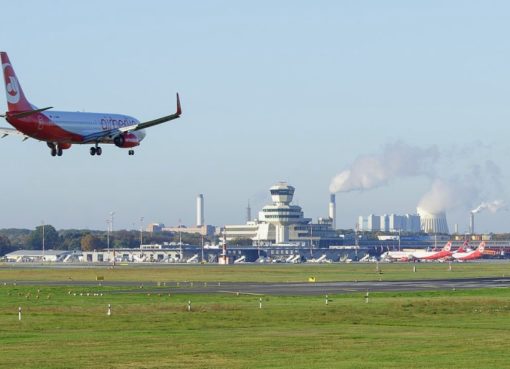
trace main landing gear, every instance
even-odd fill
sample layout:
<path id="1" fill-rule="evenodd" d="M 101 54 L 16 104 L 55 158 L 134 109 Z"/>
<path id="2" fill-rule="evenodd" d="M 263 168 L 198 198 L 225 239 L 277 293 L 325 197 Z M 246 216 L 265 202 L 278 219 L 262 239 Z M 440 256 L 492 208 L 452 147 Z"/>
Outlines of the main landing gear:
<path id="1" fill-rule="evenodd" d="M 102 152 L 102 148 L 100 147 L 96 144 L 96 146 L 91 147 L 90 150 L 90 155 L 95 156 L 93 155 L 101 156 Z"/>
<path id="2" fill-rule="evenodd" d="M 51 156 L 55 157 L 56 156 L 62 156 L 63 152 L 62 148 L 59 146 L 53 143 L 48 142 L 47 144 L 50 149 Z"/>
<path id="3" fill-rule="evenodd" d="M 133 156 L 135 152 L 134 151 L 134 150 L 129 150 L 128 153 L 128 155 L 132 156 L 132 154 Z"/>

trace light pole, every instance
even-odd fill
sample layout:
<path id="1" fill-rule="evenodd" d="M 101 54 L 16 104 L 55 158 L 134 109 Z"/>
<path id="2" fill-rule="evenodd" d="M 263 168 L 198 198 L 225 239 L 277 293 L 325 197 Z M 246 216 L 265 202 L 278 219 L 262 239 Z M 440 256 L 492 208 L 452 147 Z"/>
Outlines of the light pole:
<path id="1" fill-rule="evenodd" d="M 110 227 L 112 242 L 113 243 L 113 238 L 114 222 L 114 217 L 115 213 L 116 212 L 112 211 L 110 213 Z M 113 244 L 113 265 L 115 266 L 115 245 Z"/>
<path id="2" fill-rule="evenodd" d="M 44 262 L 45 256 L 45 223 L 43 219 L 42 224 L 42 259 Z"/>
<path id="3" fill-rule="evenodd" d="M 204 263 L 204 237 L 202 234 L 201 241 L 201 261 L 203 265 Z"/>
<path id="4" fill-rule="evenodd" d="M 141 217 L 140 220 L 140 247 L 142 246 L 143 242 L 143 225 L 144 217 Z"/>
<path id="5" fill-rule="evenodd" d="M 179 219 L 179 249 L 180 254 L 179 261 L 181 262 L 183 258 L 182 251 L 182 243 L 181 226 L 181 219 Z"/>
<path id="6" fill-rule="evenodd" d="M 108 262 L 110 259 L 110 225 L 111 227 L 110 219 L 106 219 L 107 231 L 107 248 Z"/>

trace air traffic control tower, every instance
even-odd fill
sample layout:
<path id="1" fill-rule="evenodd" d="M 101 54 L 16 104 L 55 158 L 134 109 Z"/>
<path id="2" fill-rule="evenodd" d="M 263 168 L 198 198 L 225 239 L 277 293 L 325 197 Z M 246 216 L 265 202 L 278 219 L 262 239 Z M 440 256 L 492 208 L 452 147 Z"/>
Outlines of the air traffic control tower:
<path id="1" fill-rule="evenodd" d="M 303 220 L 303 213 L 301 207 L 296 205 L 291 205 L 295 189 L 294 187 L 290 186 L 285 182 L 280 182 L 270 188 L 273 204 L 264 206 L 260 214 L 260 220 L 275 225 L 275 238 L 276 244 L 285 244 L 289 242 L 289 225 L 302 222 Z"/>

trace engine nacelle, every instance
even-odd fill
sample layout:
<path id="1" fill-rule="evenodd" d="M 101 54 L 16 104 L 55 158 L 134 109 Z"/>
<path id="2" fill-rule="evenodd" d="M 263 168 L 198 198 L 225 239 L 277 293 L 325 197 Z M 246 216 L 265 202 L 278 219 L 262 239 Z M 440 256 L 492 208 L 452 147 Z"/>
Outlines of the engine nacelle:
<path id="1" fill-rule="evenodd" d="M 70 148 L 71 148 L 72 144 L 68 143 L 59 143 L 58 146 L 59 147 L 64 150 L 66 150 Z"/>
<path id="2" fill-rule="evenodd" d="M 125 133 L 115 137 L 113 141 L 116 146 L 120 148 L 130 148 L 138 146 L 140 142 L 138 138 L 135 134 L 131 133 Z"/>

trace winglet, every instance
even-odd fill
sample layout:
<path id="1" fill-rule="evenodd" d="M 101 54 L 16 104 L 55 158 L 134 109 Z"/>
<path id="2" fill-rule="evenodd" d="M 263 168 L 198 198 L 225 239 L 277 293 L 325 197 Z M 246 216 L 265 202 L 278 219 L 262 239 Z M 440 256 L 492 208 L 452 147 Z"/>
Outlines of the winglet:
<path id="1" fill-rule="evenodd" d="M 180 116 L 182 113 L 181 105 L 180 100 L 179 93 L 176 94 L 177 100 L 177 110 L 175 114 L 178 116 Z"/>

